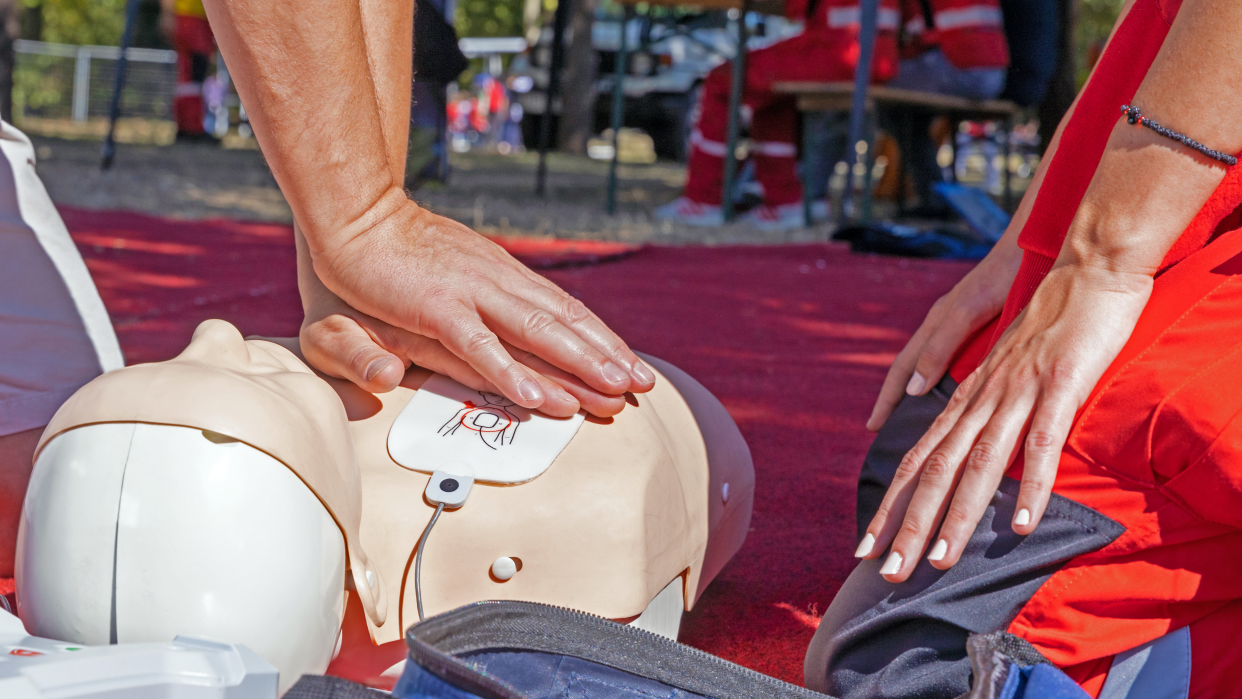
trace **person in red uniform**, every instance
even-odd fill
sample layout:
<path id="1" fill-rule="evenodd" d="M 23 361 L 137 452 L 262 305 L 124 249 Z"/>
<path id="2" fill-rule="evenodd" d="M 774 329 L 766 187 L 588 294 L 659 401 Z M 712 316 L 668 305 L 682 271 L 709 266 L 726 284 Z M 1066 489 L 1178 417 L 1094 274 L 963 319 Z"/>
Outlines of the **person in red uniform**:
<path id="1" fill-rule="evenodd" d="M 889 83 L 891 87 L 943 94 L 975 100 L 995 99 L 1005 88 L 1009 55 L 999 0 L 903 0 L 902 58 L 897 76 Z M 915 186 L 915 192 L 926 212 L 947 206 L 934 195 L 933 185 L 943 179 L 936 157 L 937 147 L 929 133 L 934 113 L 906 110 L 904 114 L 885 113 L 881 123 L 887 131 L 897 134 L 903 160 Z M 898 116 L 909 120 L 898 127 Z"/>
<path id="2" fill-rule="evenodd" d="M 176 136 L 178 140 L 205 141 L 215 141 L 214 137 L 206 133 L 204 126 L 203 84 L 207 76 L 212 55 L 215 51 L 214 38 L 201 0 L 161 0 L 161 23 L 177 54 L 178 75 L 173 100 L 174 119 L 177 127 Z"/>
<path id="3" fill-rule="evenodd" d="M 1242 72 L 1242 6 L 1225 0 L 1130 0 L 1088 83 L 1061 125 L 1005 237 L 990 256 L 939 301 L 892 366 L 868 426 L 880 431 L 863 465 L 858 500 L 860 564 L 830 606 L 808 651 L 806 685 L 840 696 L 956 696 L 967 690 L 971 669 L 964 645 L 969 634 L 999 634 L 1010 647 L 1040 654 L 1096 698 L 1239 696 L 1232 669 L 1242 665 L 1242 584 L 1242 340 L 1242 169 L 1227 156 L 1242 151 L 1237 81 Z M 1220 152 L 1214 156 L 1127 120 L 1121 106 L 1132 105 L 1164 126 Z"/>
<path id="4" fill-rule="evenodd" d="M 764 191 L 764 204 L 746 215 L 763 229 L 802 226 L 801 206 L 802 186 L 797 174 L 796 113 L 794 97 L 773 93 L 773 84 L 782 81 L 852 81 L 859 50 L 860 7 L 857 0 L 812 0 L 804 4 L 795 0 L 786 5 L 790 17 L 805 16 L 806 28 L 801 34 L 747 54 L 743 116 L 749 115 L 751 151 L 755 159 L 756 177 Z M 712 71 L 703 86 L 698 117 L 692 132 L 692 146 L 688 166 L 688 180 L 682 197 L 656 210 L 656 217 L 692 225 L 714 226 L 723 223 L 721 208 L 726 135 L 732 64 L 727 62 Z M 897 0 L 881 0 L 871 80 L 881 83 L 893 77 L 897 68 L 896 35 L 900 17 Z"/>

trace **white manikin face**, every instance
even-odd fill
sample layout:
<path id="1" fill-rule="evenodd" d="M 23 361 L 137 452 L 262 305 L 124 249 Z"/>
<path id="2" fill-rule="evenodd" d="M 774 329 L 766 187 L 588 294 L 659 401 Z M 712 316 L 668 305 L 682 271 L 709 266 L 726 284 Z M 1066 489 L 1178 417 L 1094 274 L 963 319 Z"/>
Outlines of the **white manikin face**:
<path id="1" fill-rule="evenodd" d="M 65 641 L 92 644 L 164 641 L 183 635 L 246 645 L 279 669 L 282 694 L 304 673 L 322 673 L 333 655 L 343 613 L 346 558 L 342 532 L 311 490 L 285 464 L 241 442 L 193 428 L 130 423 L 87 424 L 57 436 L 39 454 L 24 505 L 17 560 L 18 612 L 31 634 Z"/>

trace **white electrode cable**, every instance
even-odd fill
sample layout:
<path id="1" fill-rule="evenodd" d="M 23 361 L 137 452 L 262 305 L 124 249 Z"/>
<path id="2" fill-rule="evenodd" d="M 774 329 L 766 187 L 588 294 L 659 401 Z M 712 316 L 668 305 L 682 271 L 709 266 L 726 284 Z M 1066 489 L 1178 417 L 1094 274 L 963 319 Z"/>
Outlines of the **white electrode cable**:
<path id="1" fill-rule="evenodd" d="M 424 531 L 418 543 L 415 559 L 415 564 L 414 583 L 418 616 L 420 621 L 425 620 L 421 593 L 421 585 L 420 581 L 421 573 L 421 563 L 424 546 L 432 529 L 436 523 L 445 506 L 444 503 L 438 503 L 435 511 Z"/>

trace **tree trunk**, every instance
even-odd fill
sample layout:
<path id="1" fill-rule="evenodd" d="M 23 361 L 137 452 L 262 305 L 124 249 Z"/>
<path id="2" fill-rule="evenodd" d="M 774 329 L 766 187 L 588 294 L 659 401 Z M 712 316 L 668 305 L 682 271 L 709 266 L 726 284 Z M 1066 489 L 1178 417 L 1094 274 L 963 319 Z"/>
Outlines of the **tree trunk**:
<path id="1" fill-rule="evenodd" d="M 597 71 L 597 56 L 591 42 L 592 28 L 597 0 L 572 0 L 570 23 L 571 38 L 566 57 L 566 63 L 561 91 L 563 108 L 560 123 L 560 148 L 564 151 L 577 154 L 585 154 L 588 140 L 594 135 L 594 116 L 596 96 L 594 87 Z"/>

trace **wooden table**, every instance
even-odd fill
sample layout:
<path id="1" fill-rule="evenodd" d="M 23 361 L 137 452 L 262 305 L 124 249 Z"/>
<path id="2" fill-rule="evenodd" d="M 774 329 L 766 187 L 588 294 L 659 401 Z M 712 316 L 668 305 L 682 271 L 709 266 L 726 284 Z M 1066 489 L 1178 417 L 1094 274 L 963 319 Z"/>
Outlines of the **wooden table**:
<path id="1" fill-rule="evenodd" d="M 900 107 L 948 115 L 955 124 L 965 120 L 1000 121 L 1004 123 L 1003 156 L 1003 205 L 1008 212 L 1013 210 L 1009 163 L 1009 137 L 1019 108 L 1014 103 L 1001 100 L 978 101 L 947 95 L 874 85 L 868 88 L 866 95 L 866 107 L 873 123 L 876 107 Z M 779 82 L 774 85 L 775 92 L 794 96 L 799 112 L 850 110 L 854 87 L 853 82 Z M 871 184 L 870 178 L 873 155 L 874 126 L 866 136 L 866 154 L 863 189 L 863 221 L 870 219 Z M 808 227 L 811 223 L 810 212 L 809 188 L 804 181 L 804 214 Z M 807 157 L 807 145 L 804 140 L 803 157 Z"/>

